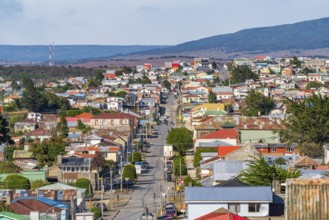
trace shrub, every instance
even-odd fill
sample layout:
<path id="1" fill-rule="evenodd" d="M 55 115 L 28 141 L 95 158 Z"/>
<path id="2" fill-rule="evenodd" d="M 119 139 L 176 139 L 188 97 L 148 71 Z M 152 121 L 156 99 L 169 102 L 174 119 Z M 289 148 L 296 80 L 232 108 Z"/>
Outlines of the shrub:
<path id="1" fill-rule="evenodd" d="M 173 161 L 174 163 L 174 171 L 176 176 L 183 175 L 187 175 L 187 169 L 185 161 L 183 156 L 176 156 Z"/>
<path id="2" fill-rule="evenodd" d="M 93 193 L 92 185 L 91 184 L 89 179 L 85 178 L 80 178 L 76 180 L 75 186 L 79 188 L 86 189 L 86 196 L 92 195 Z"/>
<path id="3" fill-rule="evenodd" d="M 128 178 L 131 180 L 136 180 L 137 178 L 136 170 L 134 165 L 133 164 L 129 164 L 125 166 L 123 170 L 122 177 L 123 179 Z"/>
<path id="4" fill-rule="evenodd" d="M 141 153 L 139 152 L 131 152 L 133 153 L 128 155 L 128 161 L 131 162 L 141 162 Z M 132 161 L 132 156 L 133 154 L 133 159 Z"/>
<path id="5" fill-rule="evenodd" d="M 3 180 L 2 184 L 2 188 L 5 189 L 30 189 L 31 187 L 29 179 L 20 175 L 16 174 L 12 174 L 14 175 L 9 175 Z"/>

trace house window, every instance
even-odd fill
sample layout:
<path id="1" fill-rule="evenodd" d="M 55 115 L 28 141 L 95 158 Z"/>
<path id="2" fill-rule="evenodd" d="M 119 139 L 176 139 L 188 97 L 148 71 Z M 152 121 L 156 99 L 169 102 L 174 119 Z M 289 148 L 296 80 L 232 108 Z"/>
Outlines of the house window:
<path id="1" fill-rule="evenodd" d="M 240 212 L 240 204 L 235 203 L 232 203 L 228 204 L 228 209 L 233 212 L 237 213 Z"/>
<path id="2" fill-rule="evenodd" d="M 287 152 L 293 152 L 293 149 L 290 147 L 288 147 L 287 150 Z"/>
<path id="3" fill-rule="evenodd" d="M 105 126 L 106 124 L 106 120 L 102 120 L 102 126 Z"/>
<path id="4" fill-rule="evenodd" d="M 272 152 L 277 152 L 277 148 L 272 148 Z"/>
<path id="5" fill-rule="evenodd" d="M 120 119 L 120 125 L 123 125 L 123 121 L 124 120 Z"/>
<path id="6" fill-rule="evenodd" d="M 111 125 L 114 125 L 114 120 L 109 121 L 111 122 Z"/>
<path id="7" fill-rule="evenodd" d="M 258 203 L 250 203 L 249 202 L 248 207 L 249 212 L 259 212 L 260 210 L 260 204 Z"/>
<path id="8" fill-rule="evenodd" d="M 95 125 L 98 125 L 98 120 L 95 120 Z"/>

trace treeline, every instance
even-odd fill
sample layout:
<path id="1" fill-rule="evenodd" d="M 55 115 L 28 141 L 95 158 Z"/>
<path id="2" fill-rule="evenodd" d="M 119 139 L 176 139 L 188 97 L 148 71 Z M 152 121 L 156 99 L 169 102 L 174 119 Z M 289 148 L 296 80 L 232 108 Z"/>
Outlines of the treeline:
<path id="1" fill-rule="evenodd" d="M 76 77 L 80 76 L 89 78 L 103 71 L 102 69 L 88 68 L 83 67 L 61 66 L 56 66 L 52 67 L 44 66 L 22 66 L 18 65 L 16 66 L 11 66 L 7 67 L 3 66 L 0 66 L 0 77 L 3 77 L 5 79 L 20 79 L 23 77 L 33 79 L 48 79 L 53 78 L 60 79 L 68 77 Z"/>

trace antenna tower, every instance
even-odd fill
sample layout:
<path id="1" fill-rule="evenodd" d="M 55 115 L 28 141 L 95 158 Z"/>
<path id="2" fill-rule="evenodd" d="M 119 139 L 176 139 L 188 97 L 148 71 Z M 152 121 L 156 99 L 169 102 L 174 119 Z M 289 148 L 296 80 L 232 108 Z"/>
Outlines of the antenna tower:
<path id="1" fill-rule="evenodd" d="M 48 66 L 54 66 L 54 43 L 55 42 L 49 44 L 49 55 Z"/>

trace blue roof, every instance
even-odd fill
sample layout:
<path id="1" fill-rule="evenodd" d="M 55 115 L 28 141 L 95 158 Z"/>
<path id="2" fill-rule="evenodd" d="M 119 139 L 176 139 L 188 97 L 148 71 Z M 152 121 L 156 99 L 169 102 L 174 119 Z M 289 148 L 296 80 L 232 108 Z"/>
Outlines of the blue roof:
<path id="1" fill-rule="evenodd" d="M 201 202 L 260 202 L 266 202 L 271 203 L 273 200 L 273 194 L 270 186 L 248 186 L 244 187 L 185 187 L 185 199 L 186 203 Z"/>
<path id="2" fill-rule="evenodd" d="M 15 202 L 16 202 L 23 199 L 30 199 L 41 201 L 41 202 L 53 207 L 56 207 L 62 209 L 67 209 L 69 208 L 69 204 L 62 202 L 55 201 L 44 197 L 22 197 L 18 198 L 12 201 Z"/>

